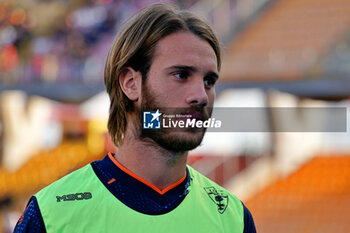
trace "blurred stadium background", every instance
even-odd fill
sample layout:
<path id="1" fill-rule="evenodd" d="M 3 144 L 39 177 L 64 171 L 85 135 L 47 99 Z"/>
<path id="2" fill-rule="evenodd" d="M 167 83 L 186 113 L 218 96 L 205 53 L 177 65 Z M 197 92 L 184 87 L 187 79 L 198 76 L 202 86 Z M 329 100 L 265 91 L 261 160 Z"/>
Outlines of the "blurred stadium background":
<path id="1" fill-rule="evenodd" d="M 1 136 L 0 175 L 0 232 L 12 232 L 14 225 L 21 214 L 29 197 L 43 187 L 89 162 L 104 157 L 107 151 L 116 151 L 107 135 L 108 96 L 104 93 L 103 71 L 106 54 L 115 34 L 122 23 L 141 8 L 157 1 L 123 0 L 0 0 L 0 127 Z M 217 106 L 240 107 L 342 107 L 349 108 L 350 83 L 350 0 L 178 0 L 169 2 L 197 13 L 208 20 L 217 32 L 224 47 L 224 62 L 217 90 Z M 207 133 L 201 147 L 191 152 L 188 163 L 237 195 L 252 210 L 258 233 L 275 232 L 321 233 L 350 232 L 350 133 L 346 132 L 330 133 L 273 132 L 269 133 Z M 288 119 L 270 114 L 268 120 L 270 128 L 280 123 L 288 124 Z"/>

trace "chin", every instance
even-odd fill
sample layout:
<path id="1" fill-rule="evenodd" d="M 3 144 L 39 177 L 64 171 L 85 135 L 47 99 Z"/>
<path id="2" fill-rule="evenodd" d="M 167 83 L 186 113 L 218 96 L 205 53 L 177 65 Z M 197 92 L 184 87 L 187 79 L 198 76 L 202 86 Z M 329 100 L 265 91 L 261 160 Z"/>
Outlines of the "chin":
<path id="1" fill-rule="evenodd" d="M 147 136 L 164 149 L 175 152 L 183 152 L 192 150 L 199 146 L 201 143 L 204 135 L 203 131 L 175 131 L 171 132 L 161 132 L 150 135 Z"/>

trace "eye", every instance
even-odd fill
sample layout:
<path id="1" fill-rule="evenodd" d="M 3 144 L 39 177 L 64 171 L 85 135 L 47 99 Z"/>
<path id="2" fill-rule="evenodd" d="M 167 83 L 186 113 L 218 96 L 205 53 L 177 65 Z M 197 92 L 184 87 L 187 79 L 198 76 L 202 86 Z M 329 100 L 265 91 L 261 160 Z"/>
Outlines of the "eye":
<path id="1" fill-rule="evenodd" d="M 204 78 L 204 83 L 206 87 L 213 87 L 215 84 L 217 80 L 215 77 L 208 76 Z"/>
<path id="2" fill-rule="evenodd" d="M 173 74 L 176 78 L 180 80 L 184 80 L 184 79 L 188 78 L 189 74 L 188 72 L 184 71 L 180 71 L 178 72 L 177 72 Z"/>

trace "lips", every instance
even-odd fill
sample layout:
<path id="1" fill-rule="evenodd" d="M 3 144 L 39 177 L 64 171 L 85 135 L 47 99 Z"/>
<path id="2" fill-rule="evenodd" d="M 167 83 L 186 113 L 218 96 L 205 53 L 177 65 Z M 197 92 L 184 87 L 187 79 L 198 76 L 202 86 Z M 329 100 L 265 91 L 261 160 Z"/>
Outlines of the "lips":
<path id="1" fill-rule="evenodd" d="M 191 116 L 191 119 L 202 120 L 204 120 L 204 117 L 202 113 L 200 112 L 191 112 L 187 114 Z"/>
<path id="2" fill-rule="evenodd" d="M 209 118 L 208 115 L 209 114 L 206 114 L 205 110 L 201 110 L 203 111 L 191 111 L 184 114 L 182 115 L 186 115 L 189 117 L 187 118 L 203 121 L 207 120 Z"/>
<path id="3" fill-rule="evenodd" d="M 175 109 L 167 108 L 163 108 L 159 111 L 163 113 L 163 117 L 168 118 L 172 118 L 172 120 L 177 120 L 175 121 L 182 120 L 195 119 L 198 121 L 204 121 L 209 119 L 209 110 L 205 108 L 195 107 L 191 107 L 187 108 L 181 108 Z"/>

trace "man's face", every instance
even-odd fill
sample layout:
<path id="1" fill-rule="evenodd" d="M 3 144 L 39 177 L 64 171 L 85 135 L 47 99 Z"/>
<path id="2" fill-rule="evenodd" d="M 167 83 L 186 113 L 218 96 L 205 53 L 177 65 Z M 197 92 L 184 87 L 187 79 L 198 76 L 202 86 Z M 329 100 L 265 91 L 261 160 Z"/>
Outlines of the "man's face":
<path id="1" fill-rule="evenodd" d="M 146 80 L 142 88 L 141 116 L 143 111 L 161 109 L 162 114 L 175 114 L 190 115 L 197 119 L 205 120 L 210 117 L 215 95 L 214 84 L 218 78 L 217 61 L 216 55 L 209 43 L 193 34 L 188 32 L 180 32 L 169 35 L 158 42 L 152 64 Z M 177 152 L 191 150 L 197 147 L 201 142 L 205 132 L 205 128 L 199 129 L 153 129 L 155 130 L 142 129 L 142 123 L 140 118 L 141 128 L 141 138 L 150 138 L 162 147 L 168 150 Z"/>

